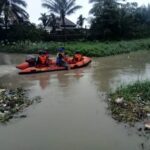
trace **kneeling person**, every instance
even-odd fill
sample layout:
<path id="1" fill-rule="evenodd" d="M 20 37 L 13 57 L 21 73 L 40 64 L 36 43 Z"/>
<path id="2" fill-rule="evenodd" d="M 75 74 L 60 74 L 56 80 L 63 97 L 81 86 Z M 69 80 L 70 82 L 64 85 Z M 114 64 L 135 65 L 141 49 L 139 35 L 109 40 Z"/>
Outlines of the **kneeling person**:
<path id="1" fill-rule="evenodd" d="M 82 54 L 78 51 L 76 51 L 74 57 L 73 55 L 73 60 L 71 60 L 75 63 L 81 61 L 83 58 Z"/>
<path id="2" fill-rule="evenodd" d="M 42 51 L 39 51 L 39 55 L 36 62 L 36 65 L 41 66 L 49 66 L 49 58 L 48 54 L 44 51 L 40 50 Z"/>
<path id="3" fill-rule="evenodd" d="M 64 68 L 69 69 L 69 66 L 66 60 L 66 58 L 64 52 L 61 50 L 60 50 L 57 55 L 56 60 L 56 64 L 59 66 L 66 67 Z"/>

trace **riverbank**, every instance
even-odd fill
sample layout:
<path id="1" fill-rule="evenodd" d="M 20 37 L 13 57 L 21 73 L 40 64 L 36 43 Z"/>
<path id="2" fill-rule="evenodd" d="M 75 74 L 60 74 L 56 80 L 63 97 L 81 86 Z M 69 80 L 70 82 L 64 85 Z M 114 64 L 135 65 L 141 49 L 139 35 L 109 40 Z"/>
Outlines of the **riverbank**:
<path id="1" fill-rule="evenodd" d="M 17 53 L 37 53 L 38 50 L 43 49 L 49 52 L 50 53 L 54 54 L 57 52 L 57 48 L 60 47 L 64 46 L 69 55 L 72 55 L 76 50 L 80 50 L 81 53 L 88 56 L 93 57 L 102 57 L 107 56 L 120 54 L 127 53 L 135 51 L 144 50 L 150 50 L 150 38 L 146 39 L 143 39 L 127 41 L 123 41 L 107 42 L 101 42 L 97 41 L 93 42 L 89 41 L 90 42 L 66 42 L 65 45 L 61 42 L 34 42 L 34 43 L 29 41 L 13 43 L 9 44 L 11 43 L 4 44 L 2 41 L 0 44 L 0 52 Z"/>
<path id="2" fill-rule="evenodd" d="M 27 116 L 25 115 L 19 115 L 21 114 L 17 115 L 17 114 L 22 111 L 26 108 L 33 104 L 35 102 L 40 102 L 40 97 L 36 97 L 31 99 L 26 95 L 28 94 L 27 90 L 25 90 L 21 88 L 16 88 L 18 89 L 0 89 L 0 122 L 3 123 L 4 123 L 15 117 L 23 118 Z"/>
<path id="3" fill-rule="evenodd" d="M 116 120 L 120 122 L 131 123 L 133 124 L 137 122 L 144 121 L 145 121 L 145 119 L 150 122 L 150 85 L 150 81 L 144 81 L 142 82 L 136 82 L 136 83 L 125 86 L 122 86 L 115 91 L 115 92 L 110 94 L 108 103 L 109 105 L 109 110 L 111 111 L 112 117 Z"/>

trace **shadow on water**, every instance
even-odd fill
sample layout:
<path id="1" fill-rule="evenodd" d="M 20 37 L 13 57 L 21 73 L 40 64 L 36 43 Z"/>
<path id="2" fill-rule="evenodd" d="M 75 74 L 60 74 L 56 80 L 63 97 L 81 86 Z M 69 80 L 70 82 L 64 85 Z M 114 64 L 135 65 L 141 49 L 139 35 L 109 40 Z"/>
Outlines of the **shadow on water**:
<path id="1" fill-rule="evenodd" d="M 63 86 L 64 87 L 67 87 L 70 83 L 70 79 L 71 81 L 73 77 L 74 79 L 78 80 L 82 77 L 84 72 L 83 73 L 83 69 L 78 69 L 76 70 L 70 70 L 68 74 L 68 71 L 60 71 L 56 72 L 52 73 L 54 72 L 49 73 L 51 72 L 37 74 L 25 75 L 24 74 L 24 78 L 26 78 L 26 80 L 31 81 L 37 81 L 42 90 L 46 89 L 47 87 L 48 89 L 49 84 L 53 84 L 54 81 L 55 83 L 56 79 L 60 87 L 61 90 Z"/>

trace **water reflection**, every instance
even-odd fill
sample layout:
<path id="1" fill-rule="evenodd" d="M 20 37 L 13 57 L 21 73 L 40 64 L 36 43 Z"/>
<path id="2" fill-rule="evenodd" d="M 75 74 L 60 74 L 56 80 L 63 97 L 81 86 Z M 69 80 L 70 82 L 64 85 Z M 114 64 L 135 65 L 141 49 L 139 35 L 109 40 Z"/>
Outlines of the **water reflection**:
<path id="1" fill-rule="evenodd" d="M 139 80 L 143 80 L 150 79 L 150 74 L 149 76 L 150 68 L 150 56 L 148 52 L 144 52 L 146 53 L 134 53 L 117 56 L 113 57 L 109 57 L 100 59 L 99 58 L 94 60 L 96 63 L 93 70 L 93 76 L 95 80 L 95 84 L 98 86 L 100 91 L 108 91 L 114 89 L 122 84 L 126 84 Z"/>
<path id="2" fill-rule="evenodd" d="M 45 90 L 49 85 L 50 84 L 57 80 L 58 83 L 61 88 L 66 87 L 68 87 L 71 82 L 72 78 L 77 79 L 75 80 L 79 80 L 82 76 L 83 78 L 84 74 L 83 69 L 77 69 L 75 70 L 65 71 L 50 72 L 44 73 L 34 74 L 28 75 L 24 75 L 24 78 L 26 78 L 26 80 L 31 81 L 38 81 L 38 83 L 42 90 Z"/>
<path id="3" fill-rule="evenodd" d="M 50 78 L 50 74 L 49 73 L 45 73 L 43 74 L 38 74 L 26 75 L 26 79 L 30 81 L 38 81 L 38 83 L 41 88 L 42 89 L 44 89 L 42 90 L 46 89 L 47 85 L 48 86 Z"/>

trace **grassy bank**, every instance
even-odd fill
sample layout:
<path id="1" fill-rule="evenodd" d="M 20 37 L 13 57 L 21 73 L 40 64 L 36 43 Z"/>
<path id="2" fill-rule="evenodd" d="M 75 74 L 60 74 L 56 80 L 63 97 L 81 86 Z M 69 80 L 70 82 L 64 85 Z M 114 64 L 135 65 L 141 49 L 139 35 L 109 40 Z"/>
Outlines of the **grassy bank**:
<path id="1" fill-rule="evenodd" d="M 75 50 L 80 50 L 84 55 L 98 57 L 114 55 L 119 54 L 126 53 L 134 51 L 143 50 L 150 50 L 150 38 L 148 39 L 143 39 L 127 41 L 109 42 L 86 42 L 66 42 L 65 44 L 60 42 L 35 42 L 33 43 L 28 41 L 9 44 L 10 43 L 5 44 L 2 42 L 1 41 L 0 48 L 0 52 L 4 52 L 27 53 L 37 53 L 37 50 L 43 49 L 48 51 L 51 53 L 56 53 L 56 49 L 59 47 L 63 46 L 65 47 L 67 51 L 69 54 L 73 54 Z"/>
<path id="2" fill-rule="evenodd" d="M 150 113 L 150 81 L 145 81 L 141 82 L 137 82 L 131 85 L 123 86 L 119 88 L 113 93 L 112 92 L 109 96 L 110 98 L 108 102 L 109 104 L 109 108 L 114 119 L 121 122 L 137 122 L 145 119 Z"/>

